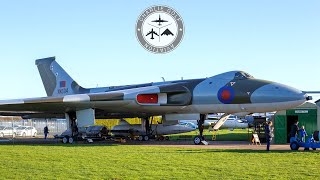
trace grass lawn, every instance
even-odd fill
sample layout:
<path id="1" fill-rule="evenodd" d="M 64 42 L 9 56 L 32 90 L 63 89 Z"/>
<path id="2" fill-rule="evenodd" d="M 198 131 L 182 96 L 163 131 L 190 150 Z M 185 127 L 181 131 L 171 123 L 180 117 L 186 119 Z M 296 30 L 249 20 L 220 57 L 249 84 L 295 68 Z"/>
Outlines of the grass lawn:
<path id="1" fill-rule="evenodd" d="M 189 148 L 153 147 L 127 145 L 14 145 L 0 145 L 0 169 L 1 179 L 239 179 L 250 178 L 257 179 L 261 178 L 266 179 L 319 179 L 319 152 L 300 152 L 282 151 L 269 153 L 262 151 L 232 150 L 220 150 Z"/>
<path id="2" fill-rule="evenodd" d="M 225 129 L 223 130 L 219 130 L 216 135 L 216 141 L 249 141 L 250 138 L 252 134 L 252 132 L 249 133 L 249 137 L 248 134 L 248 129 L 243 129 L 245 130 L 240 129 L 236 129 L 232 131 Z M 170 139 L 173 140 L 177 140 L 181 139 L 186 140 L 193 140 L 193 138 L 199 134 L 199 130 L 187 133 L 174 135 L 170 135 Z M 211 140 L 213 135 L 213 132 L 209 132 L 206 128 L 206 130 L 204 130 L 204 135 L 206 139 Z"/>

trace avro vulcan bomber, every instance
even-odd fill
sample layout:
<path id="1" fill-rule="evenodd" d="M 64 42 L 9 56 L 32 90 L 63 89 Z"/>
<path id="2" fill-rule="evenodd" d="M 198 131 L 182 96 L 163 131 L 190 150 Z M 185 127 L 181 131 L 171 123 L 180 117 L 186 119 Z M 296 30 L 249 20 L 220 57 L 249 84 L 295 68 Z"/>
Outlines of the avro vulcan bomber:
<path id="1" fill-rule="evenodd" d="M 56 62 L 54 57 L 35 60 L 48 97 L 40 97 L 0 101 L 0 115 L 20 115 L 27 118 L 36 117 L 65 117 L 69 122 L 70 127 L 74 125 L 83 126 L 94 124 L 95 118 L 119 118 L 138 117 L 146 119 L 152 116 L 162 116 L 165 122 L 181 120 L 199 120 L 197 125 L 201 126 L 209 113 L 225 113 L 218 123 L 223 124 L 230 114 L 241 113 L 271 112 L 293 108 L 299 106 L 312 98 L 304 92 L 286 85 L 266 80 L 256 79 L 248 73 L 241 71 L 233 71 L 220 74 L 207 78 L 149 83 L 98 88 L 85 88 L 81 86 L 69 76 L 63 68 Z M 195 143 L 202 139 L 200 137 Z"/>

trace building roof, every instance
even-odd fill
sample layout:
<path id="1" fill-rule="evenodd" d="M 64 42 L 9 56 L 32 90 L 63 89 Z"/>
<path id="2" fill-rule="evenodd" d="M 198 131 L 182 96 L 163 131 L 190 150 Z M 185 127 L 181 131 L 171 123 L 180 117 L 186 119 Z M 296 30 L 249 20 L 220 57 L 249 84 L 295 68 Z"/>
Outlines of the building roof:
<path id="1" fill-rule="evenodd" d="M 320 108 L 318 107 L 320 104 L 318 106 L 314 103 L 310 102 L 306 102 L 306 103 L 295 108 L 291 108 L 294 109 L 295 111 L 295 109 L 299 110 L 304 109 L 316 109 Z M 287 110 L 284 110 L 276 112 L 276 115 L 285 115 Z"/>
<path id="2" fill-rule="evenodd" d="M 23 119 L 19 116 L 0 116 L 0 121 L 12 121 L 13 120 L 14 121 L 18 121 Z"/>

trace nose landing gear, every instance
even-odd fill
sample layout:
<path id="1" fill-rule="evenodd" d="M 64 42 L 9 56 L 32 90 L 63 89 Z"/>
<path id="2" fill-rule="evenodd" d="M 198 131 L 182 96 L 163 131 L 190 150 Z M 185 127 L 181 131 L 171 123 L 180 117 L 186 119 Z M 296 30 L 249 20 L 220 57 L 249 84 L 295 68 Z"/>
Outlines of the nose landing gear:
<path id="1" fill-rule="evenodd" d="M 205 143 L 205 139 L 203 135 L 204 128 L 204 124 L 206 116 L 205 114 L 201 114 L 200 116 L 200 120 L 198 120 L 198 126 L 199 132 L 199 136 L 196 136 L 194 139 L 194 143 L 195 145 L 199 145 L 207 143 L 206 141 Z"/>

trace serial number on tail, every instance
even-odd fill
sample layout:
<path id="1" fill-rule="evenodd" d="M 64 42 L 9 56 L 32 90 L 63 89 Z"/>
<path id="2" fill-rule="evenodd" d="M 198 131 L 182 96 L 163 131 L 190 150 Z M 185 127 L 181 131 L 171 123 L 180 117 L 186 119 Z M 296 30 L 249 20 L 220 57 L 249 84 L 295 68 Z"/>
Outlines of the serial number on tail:
<path id="1" fill-rule="evenodd" d="M 67 94 L 68 92 L 68 88 L 61 88 L 63 89 L 58 89 L 58 94 Z"/>

